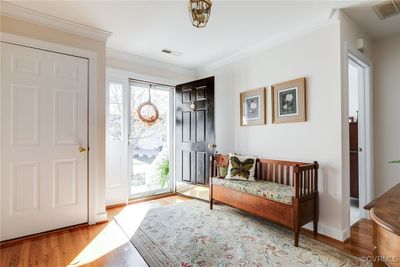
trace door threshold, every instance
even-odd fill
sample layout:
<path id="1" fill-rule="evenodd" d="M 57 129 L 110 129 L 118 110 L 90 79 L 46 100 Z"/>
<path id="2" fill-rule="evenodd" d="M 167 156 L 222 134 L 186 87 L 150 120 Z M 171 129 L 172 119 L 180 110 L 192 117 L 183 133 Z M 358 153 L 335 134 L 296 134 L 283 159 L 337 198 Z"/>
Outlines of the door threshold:
<path id="1" fill-rule="evenodd" d="M 199 184 L 182 181 L 179 181 L 179 183 L 183 183 L 182 184 L 195 186 L 206 187 L 208 188 L 209 186 L 208 182 L 207 184 Z"/>
<path id="2" fill-rule="evenodd" d="M 130 199 L 128 201 L 128 205 L 130 204 L 134 204 L 138 203 L 143 202 L 154 200 L 167 197 L 175 196 L 178 194 L 173 192 L 169 192 L 167 193 L 163 193 L 151 196 L 138 198 Z"/>
<path id="3" fill-rule="evenodd" d="M 177 191 L 176 195 L 181 196 L 188 198 L 197 200 L 202 201 L 208 203 L 211 201 L 205 199 L 189 195 L 186 195 L 182 193 L 178 192 Z"/>

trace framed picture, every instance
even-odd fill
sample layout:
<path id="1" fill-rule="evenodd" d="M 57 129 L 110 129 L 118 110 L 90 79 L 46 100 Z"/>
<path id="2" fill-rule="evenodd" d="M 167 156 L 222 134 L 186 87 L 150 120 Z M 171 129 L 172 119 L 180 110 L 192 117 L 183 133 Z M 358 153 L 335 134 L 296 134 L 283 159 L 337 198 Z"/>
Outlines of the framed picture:
<path id="1" fill-rule="evenodd" d="M 273 123 L 280 123 L 299 122 L 306 121 L 306 85 L 305 78 L 301 78 L 277 84 L 271 86 L 273 111 Z"/>
<path id="2" fill-rule="evenodd" d="M 240 118 L 241 126 L 258 125 L 266 123 L 266 116 L 265 111 L 266 109 L 265 88 L 259 88 L 261 89 L 256 89 L 240 93 Z"/>

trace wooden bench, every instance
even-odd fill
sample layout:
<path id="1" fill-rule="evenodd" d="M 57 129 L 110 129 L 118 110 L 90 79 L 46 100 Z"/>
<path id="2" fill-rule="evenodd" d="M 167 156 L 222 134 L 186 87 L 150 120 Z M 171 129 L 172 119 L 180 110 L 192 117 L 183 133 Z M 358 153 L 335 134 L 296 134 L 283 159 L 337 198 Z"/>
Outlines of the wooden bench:
<path id="1" fill-rule="evenodd" d="M 247 212 L 264 218 L 287 227 L 294 232 L 294 245 L 298 247 L 300 228 L 309 222 L 313 222 L 313 230 L 315 235 L 317 234 L 318 220 L 318 172 L 319 166 L 317 162 L 310 163 L 283 161 L 279 160 L 257 159 L 256 166 L 255 177 L 256 181 L 267 181 L 293 187 L 294 190 L 291 204 L 285 203 L 229 188 L 225 186 L 213 184 L 213 178 L 210 178 L 209 190 L 210 194 L 210 209 L 212 209 L 214 201 L 220 202 Z M 216 173 L 216 166 L 214 157 L 211 157 L 210 168 L 210 177 L 215 177 Z"/>

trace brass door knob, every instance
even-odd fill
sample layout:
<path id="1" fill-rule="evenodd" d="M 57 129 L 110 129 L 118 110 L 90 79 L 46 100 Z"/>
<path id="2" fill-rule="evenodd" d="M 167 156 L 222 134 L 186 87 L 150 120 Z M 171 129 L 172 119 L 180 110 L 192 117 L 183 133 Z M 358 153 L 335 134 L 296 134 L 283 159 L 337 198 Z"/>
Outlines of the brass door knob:
<path id="1" fill-rule="evenodd" d="M 210 150 L 215 148 L 218 146 L 215 144 L 209 144 L 208 147 Z"/>
<path id="2" fill-rule="evenodd" d="M 79 152 L 80 153 L 84 153 L 88 150 L 84 147 L 80 147 L 78 148 Z"/>

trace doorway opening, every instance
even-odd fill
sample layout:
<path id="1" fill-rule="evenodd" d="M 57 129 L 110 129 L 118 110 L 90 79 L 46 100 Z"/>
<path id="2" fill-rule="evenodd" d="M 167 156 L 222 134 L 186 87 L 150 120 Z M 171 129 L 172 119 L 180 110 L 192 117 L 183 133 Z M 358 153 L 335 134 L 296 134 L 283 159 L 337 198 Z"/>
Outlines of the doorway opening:
<path id="1" fill-rule="evenodd" d="M 173 163 L 173 139 L 172 141 L 173 122 L 172 118 L 173 114 L 173 93 L 174 87 L 136 80 L 130 80 L 129 86 L 128 139 L 128 159 L 129 187 L 129 198 L 136 198 L 171 192 L 173 188 L 173 180 L 171 175 Z"/>
<path id="2" fill-rule="evenodd" d="M 370 73 L 369 64 L 362 61 L 359 57 L 349 54 L 348 57 L 348 100 L 349 146 L 349 165 L 350 179 L 349 214 L 350 226 L 356 223 L 362 218 L 367 218 L 367 213 L 363 208 L 371 197 L 371 170 L 370 166 L 371 156 L 371 149 L 372 145 L 370 140 L 371 134 L 371 108 L 369 94 L 370 96 Z"/>

